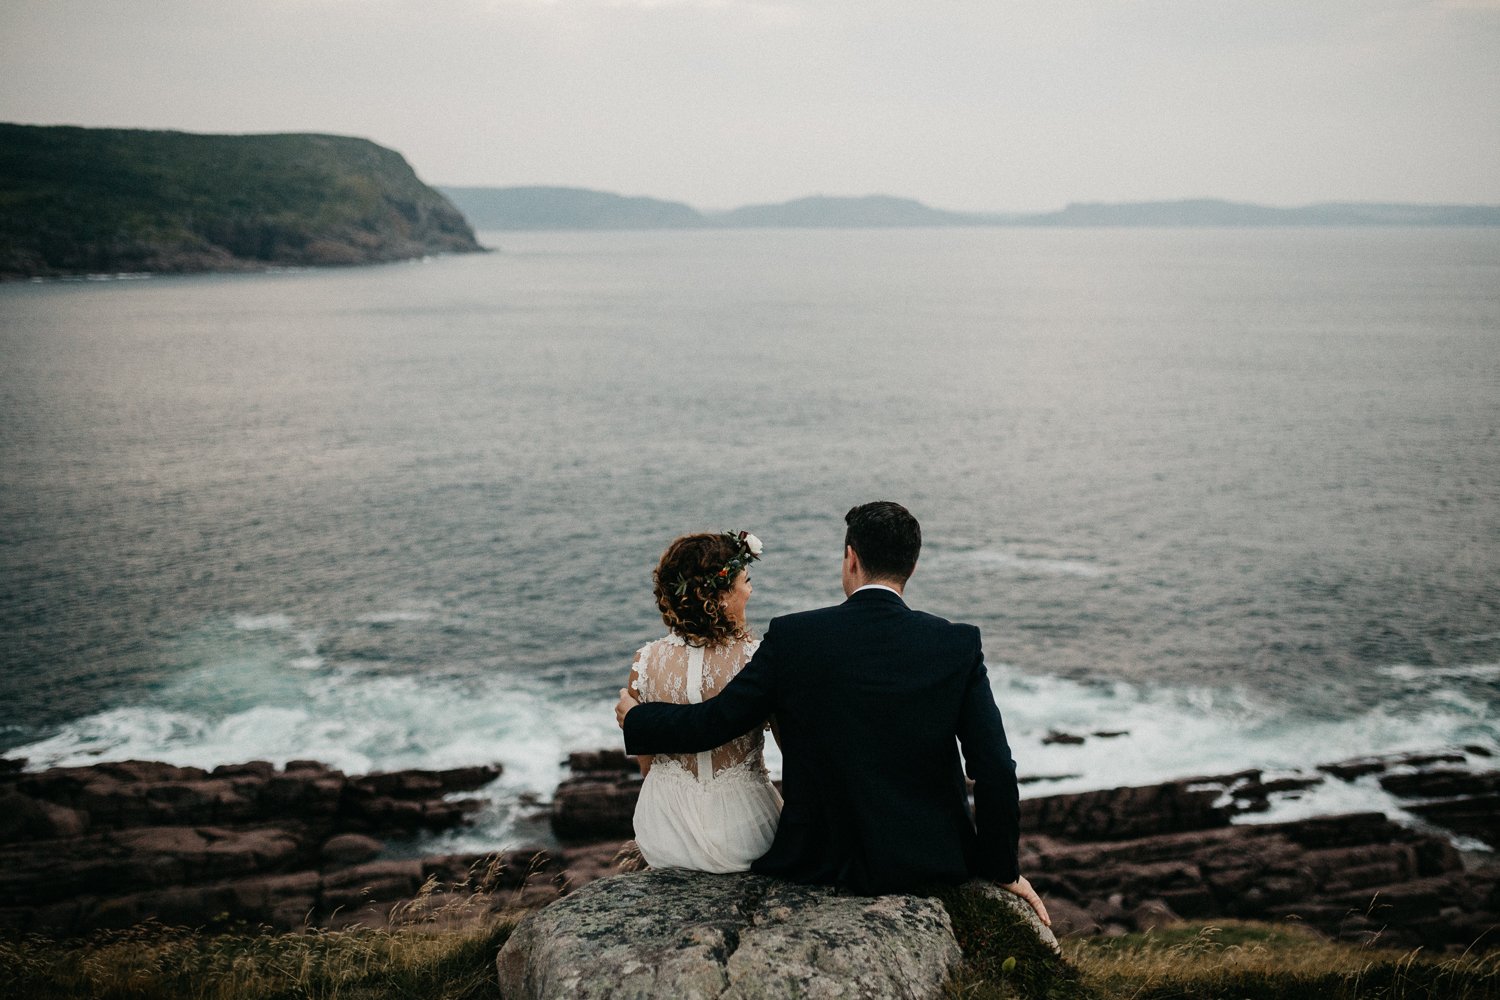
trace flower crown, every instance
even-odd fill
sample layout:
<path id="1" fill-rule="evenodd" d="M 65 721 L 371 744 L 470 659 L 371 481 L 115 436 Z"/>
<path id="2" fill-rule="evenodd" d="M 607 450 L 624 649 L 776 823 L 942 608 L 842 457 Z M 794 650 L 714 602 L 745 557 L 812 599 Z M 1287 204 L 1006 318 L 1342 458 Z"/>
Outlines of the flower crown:
<path id="1" fill-rule="evenodd" d="M 746 531 L 737 532 L 731 530 L 721 532 L 737 546 L 736 554 L 719 571 L 706 575 L 707 582 L 712 586 L 719 589 L 728 587 L 740 571 L 760 558 L 763 548 L 761 540 L 756 536 Z M 690 580 L 680 572 L 674 586 L 674 591 L 677 596 L 684 596 Z"/>

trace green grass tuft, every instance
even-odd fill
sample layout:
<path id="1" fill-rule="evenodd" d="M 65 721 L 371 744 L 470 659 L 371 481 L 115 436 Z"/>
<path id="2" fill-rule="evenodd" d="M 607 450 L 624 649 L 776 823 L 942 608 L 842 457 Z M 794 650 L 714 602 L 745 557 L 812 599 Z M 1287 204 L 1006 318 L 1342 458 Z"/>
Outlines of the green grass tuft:
<path id="1" fill-rule="evenodd" d="M 212 934 L 148 924 L 85 939 L 61 942 L 40 937 L 0 940 L 0 996 L 30 1000 L 358 1000 L 499 1000 L 493 960 L 514 926 L 510 920 L 501 920 L 462 929 L 400 928 L 392 930 L 357 928 L 334 932 Z"/>

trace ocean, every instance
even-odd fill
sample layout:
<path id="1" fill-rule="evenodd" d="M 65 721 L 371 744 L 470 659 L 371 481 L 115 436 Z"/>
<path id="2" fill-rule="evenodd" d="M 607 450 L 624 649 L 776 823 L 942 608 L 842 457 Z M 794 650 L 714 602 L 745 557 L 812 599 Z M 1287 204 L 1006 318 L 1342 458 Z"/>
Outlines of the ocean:
<path id="1" fill-rule="evenodd" d="M 547 838 L 526 802 L 552 793 L 568 750 L 619 744 L 610 708 L 635 649 L 663 632 L 650 593 L 650 569 L 677 533 L 747 528 L 766 541 L 749 610 L 758 631 L 775 615 L 838 601 L 843 511 L 868 499 L 899 499 L 922 520 L 926 546 L 907 595 L 915 607 L 981 626 L 996 696 L 1029 796 L 1258 767 L 1277 773 L 1367 754 L 1463 745 L 1500 749 L 1500 230 L 1366 229 L 929 229 L 480 234 L 498 252 L 355 269 L 0 285 L 0 750 L 40 767 L 136 757 L 205 766 L 251 759 L 321 759 L 351 772 L 498 762 L 507 768 L 475 826 L 411 848 L 484 850 Z M 1334 784 L 1277 805 L 1270 817 L 1393 806 L 1374 783 Z M 1042 742 L 1053 730 L 1086 737 L 1081 745 Z"/>

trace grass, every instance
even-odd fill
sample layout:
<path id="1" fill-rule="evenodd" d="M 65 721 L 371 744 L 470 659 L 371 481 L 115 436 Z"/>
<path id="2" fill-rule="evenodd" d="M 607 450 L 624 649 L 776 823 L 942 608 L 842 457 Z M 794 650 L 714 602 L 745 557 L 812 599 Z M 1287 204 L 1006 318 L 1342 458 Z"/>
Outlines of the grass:
<path id="1" fill-rule="evenodd" d="M 354 928 L 336 932 L 211 934 L 147 924 L 78 941 L 58 941 L 36 937 L 0 941 L 0 996 L 30 1000 L 168 1000 L 462 1000 L 497 1000 L 494 957 L 514 926 L 510 920 L 496 920 L 467 928 L 438 930 L 412 927 L 384 930 Z"/>
<path id="2" fill-rule="evenodd" d="M 1500 997 L 1500 952 L 1443 956 L 1334 942 L 1298 925 L 1224 922 L 1212 925 L 1181 925 L 1115 939 L 1099 938 L 1080 939 L 1065 946 L 1065 954 L 1093 995 L 1102 999 L 1163 1000 L 1167 998 L 1221 998 L 1237 1000 L 1298 1000 L 1400 1000 L 1432 997 L 1447 1000 L 1478 1000 Z"/>
<path id="3" fill-rule="evenodd" d="M 1483 1000 L 1500 997 L 1500 951 L 1443 956 L 1334 942 L 1301 925 L 1227 921 L 1210 925 L 1184 924 L 1117 938 L 1092 937 L 1065 942 L 1061 957 L 1049 951 L 1005 908 L 976 894 L 940 893 L 965 956 L 964 965 L 946 988 L 950 1000 L 1255 1000 Z"/>
<path id="4" fill-rule="evenodd" d="M 1500 997 L 1500 952 L 1444 957 L 1331 942 L 1300 926 L 1233 922 L 1181 925 L 1118 938 L 1088 938 L 1067 942 L 1060 958 L 1041 946 L 988 901 L 971 898 L 949 910 L 967 961 L 946 992 L 950 1000 L 1315 1000 L 1486 1000 Z M 0 939 L 0 997 L 33 1000 L 443 1000 L 499 1000 L 493 961 L 517 919 L 511 914 L 443 927 L 425 921 L 384 930 L 353 928 L 340 931 L 208 933 L 149 924 L 80 940 L 58 941 L 39 937 Z"/>
<path id="5" fill-rule="evenodd" d="M 1086 938 L 1065 943 L 1062 958 L 1051 958 L 1052 968 L 998 934 L 967 936 L 978 951 L 965 950 L 965 966 L 948 989 L 951 1000 L 998 1000 L 1002 998 L 1061 1000 L 1420 1000 L 1483 1000 L 1500 997 L 1500 952 L 1443 957 L 1332 942 L 1301 926 L 1227 922 L 1213 925 L 1186 924 L 1118 938 Z M 963 919 L 954 913 L 956 931 Z"/>

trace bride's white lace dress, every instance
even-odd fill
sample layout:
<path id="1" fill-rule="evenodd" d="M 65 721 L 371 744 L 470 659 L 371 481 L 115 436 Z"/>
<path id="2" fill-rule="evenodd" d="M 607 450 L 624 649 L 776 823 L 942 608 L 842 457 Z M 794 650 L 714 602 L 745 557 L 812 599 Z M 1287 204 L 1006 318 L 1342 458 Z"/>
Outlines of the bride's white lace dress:
<path id="1" fill-rule="evenodd" d="M 694 754 L 656 755 L 642 786 L 634 817 L 635 838 L 645 860 L 653 868 L 677 867 L 718 873 L 743 871 L 770 848 L 783 801 L 769 779 L 763 760 L 764 732 L 761 727 L 711 751 Z M 697 704 L 717 694 L 748 662 L 758 644 L 750 639 L 710 648 L 692 646 L 674 634 L 645 645 L 637 654 L 631 677 L 640 701 Z"/>

